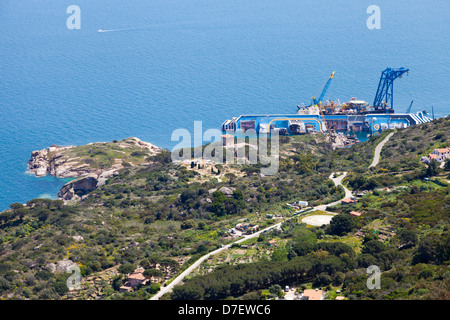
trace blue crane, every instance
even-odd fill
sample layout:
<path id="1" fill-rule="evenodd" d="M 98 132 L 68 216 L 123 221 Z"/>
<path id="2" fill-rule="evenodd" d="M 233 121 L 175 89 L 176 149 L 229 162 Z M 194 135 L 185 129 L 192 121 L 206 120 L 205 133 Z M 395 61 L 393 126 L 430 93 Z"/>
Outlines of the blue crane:
<path id="1" fill-rule="evenodd" d="M 409 69 L 403 67 L 399 68 L 388 68 L 383 71 L 381 76 L 378 87 L 373 104 L 374 108 L 388 109 L 388 105 L 393 110 L 393 84 L 394 80 L 400 77 L 405 73 L 409 73 Z"/>
<path id="2" fill-rule="evenodd" d="M 316 100 L 316 99 L 313 95 L 312 100 L 312 105 L 314 105 L 321 104 L 326 93 L 330 85 L 332 79 L 333 79 L 335 72 L 336 71 L 333 71 L 325 85 L 319 97 L 320 98 Z"/>
<path id="3" fill-rule="evenodd" d="M 415 100 L 412 100 L 406 112 L 406 113 L 410 113 L 412 106 L 412 105 L 414 101 Z"/>

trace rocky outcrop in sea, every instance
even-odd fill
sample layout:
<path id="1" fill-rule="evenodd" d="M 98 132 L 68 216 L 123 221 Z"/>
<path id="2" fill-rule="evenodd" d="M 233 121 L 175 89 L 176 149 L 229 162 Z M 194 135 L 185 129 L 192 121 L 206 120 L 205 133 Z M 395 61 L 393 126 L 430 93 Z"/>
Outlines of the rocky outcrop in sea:
<path id="1" fill-rule="evenodd" d="M 101 169 L 97 166 L 90 166 L 89 155 L 84 156 L 74 156 L 77 146 L 65 146 L 53 145 L 48 148 L 40 150 L 33 151 L 28 162 L 28 172 L 33 174 L 38 177 L 46 176 L 47 174 L 55 176 L 59 178 L 78 178 L 65 184 L 58 193 L 58 197 L 64 200 L 78 200 L 88 193 L 105 184 L 106 180 L 119 174 L 119 170 L 124 167 L 121 157 L 115 158 L 111 166 Z M 154 155 L 162 151 L 160 148 L 152 144 L 141 140 L 135 137 L 132 137 L 118 142 L 114 141 L 115 145 L 123 149 L 130 148 L 133 150 L 138 150 L 147 156 Z M 129 166 L 135 164 L 127 162 Z"/>

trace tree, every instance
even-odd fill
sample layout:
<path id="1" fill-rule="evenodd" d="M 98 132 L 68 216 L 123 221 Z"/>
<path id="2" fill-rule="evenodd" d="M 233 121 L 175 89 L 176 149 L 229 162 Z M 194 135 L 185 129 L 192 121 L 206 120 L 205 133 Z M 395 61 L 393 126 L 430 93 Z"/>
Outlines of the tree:
<path id="1" fill-rule="evenodd" d="M 281 286 L 277 284 L 273 284 L 275 285 L 272 285 L 268 288 L 269 292 L 273 294 L 278 296 L 279 297 L 283 297 L 284 295 L 284 293 Z"/>
<path id="2" fill-rule="evenodd" d="M 447 158 L 446 162 L 445 160 L 444 170 L 446 171 L 450 171 L 450 158 Z"/>
<path id="3" fill-rule="evenodd" d="M 213 194 L 214 198 L 212 205 L 212 210 L 218 217 L 225 215 L 226 212 L 225 203 L 227 199 L 223 193 L 219 191 L 215 191 Z"/>
<path id="4" fill-rule="evenodd" d="M 67 286 L 66 280 L 67 276 L 64 274 L 62 274 L 58 276 L 53 284 L 53 286 L 55 290 L 59 295 L 63 295 L 67 293 L 69 290 Z"/>
<path id="5" fill-rule="evenodd" d="M 133 273 L 136 267 L 132 264 L 131 263 L 127 263 L 118 267 L 118 271 L 123 274 L 128 274 Z"/>
<path id="6" fill-rule="evenodd" d="M 333 234 L 341 236 L 342 235 L 352 231 L 354 229 L 355 225 L 354 221 L 350 215 L 346 214 L 340 214 L 333 217 L 330 222 L 330 233 Z"/>
<path id="7" fill-rule="evenodd" d="M 9 207 L 14 210 L 23 208 L 23 204 L 19 203 L 12 203 Z"/>
<path id="8" fill-rule="evenodd" d="M 193 219 L 189 219 L 184 221 L 183 222 L 180 227 L 180 228 L 184 230 L 187 229 L 194 228 L 198 225 L 196 223 Z"/>
<path id="9" fill-rule="evenodd" d="M 208 247 L 204 244 L 200 244 L 197 248 L 196 252 L 199 253 L 204 254 L 208 251 Z"/>
<path id="10" fill-rule="evenodd" d="M 436 233 L 431 233 L 420 242 L 418 247 L 413 258 L 413 264 L 433 262 L 437 260 L 438 256 L 438 249 L 441 241 L 440 239 L 440 235 Z"/>
<path id="11" fill-rule="evenodd" d="M 119 291 L 121 286 L 123 285 L 124 281 L 122 277 L 122 275 L 117 275 L 119 276 L 115 276 L 112 281 L 112 286 L 114 290 Z"/>
<path id="12" fill-rule="evenodd" d="M 302 242 L 315 243 L 317 242 L 317 238 L 315 233 L 308 229 L 307 227 L 302 226 L 293 230 L 293 241 L 296 242 Z"/>
<path id="13" fill-rule="evenodd" d="M 288 260 L 288 257 L 287 250 L 283 248 L 279 248 L 275 249 L 272 255 L 272 261 L 280 262 L 284 262 Z"/>
<path id="14" fill-rule="evenodd" d="M 237 200 L 238 201 L 243 201 L 244 199 L 244 195 L 242 190 L 241 189 L 237 189 L 233 191 L 233 198 Z"/>
<path id="15" fill-rule="evenodd" d="M 197 196 L 197 192 L 195 190 L 189 189 L 184 189 L 181 194 L 180 197 L 180 201 L 183 203 L 187 202 L 190 199 L 195 199 Z"/>
<path id="16" fill-rule="evenodd" d="M 345 278 L 345 274 L 342 272 L 336 272 L 334 275 L 332 284 L 335 286 L 339 286 L 340 285 L 344 282 Z"/>
<path id="17" fill-rule="evenodd" d="M 232 173 L 226 173 L 225 176 L 228 180 L 230 184 L 235 181 L 236 177 L 236 175 Z"/>
<path id="18" fill-rule="evenodd" d="M 364 244 L 362 251 L 363 254 L 370 254 L 375 257 L 378 257 L 380 253 L 381 253 L 386 250 L 387 250 L 387 248 L 385 244 L 377 240 L 371 240 Z"/>
<path id="19" fill-rule="evenodd" d="M 160 284 L 158 283 L 152 283 L 151 285 L 146 287 L 144 290 L 150 294 L 156 294 L 160 289 Z"/>
<path id="20" fill-rule="evenodd" d="M 402 244 L 405 245 L 415 246 L 417 242 L 418 238 L 417 234 L 415 231 L 407 229 L 403 229 L 399 234 L 399 238 Z"/>
<path id="21" fill-rule="evenodd" d="M 358 266 L 364 268 L 366 268 L 372 265 L 376 265 L 377 264 L 377 260 L 373 255 L 366 253 L 365 253 L 358 257 Z"/>
<path id="22" fill-rule="evenodd" d="M 434 159 L 432 159 L 428 166 L 428 167 L 426 170 L 426 175 L 430 177 L 438 174 L 440 170 L 439 166 L 440 164 Z"/>
<path id="23" fill-rule="evenodd" d="M 160 278 L 164 276 L 164 273 L 162 271 L 155 268 L 151 268 L 144 271 L 143 274 L 147 279 L 149 279 L 153 277 L 158 278 Z"/>
<path id="24" fill-rule="evenodd" d="M 332 280 L 331 276 L 326 273 L 321 273 L 315 277 L 313 284 L 314 287 L 317 287 L 326 286 L 332 282 Z"/>
<path id="25" fill-rule="evenodd" d="M 371 234 L 366 234 L 363 239 L 363 244 L 364 244 L 369 241 L 374 240 L 378 240 L 378 235 L 370 233 Z"/>
<path id="26" fill-rule="evenodd" d="M 314 251 L 315 247 L 313 243 L 309 242 L 297 242 L 292 245 L 292 249 L 296 254 L 298 256 L 302 256 L 306 255 L 311 252 Z"/>
<path id="27" fill-rule="evenodd" d="M 199 300 L 203 299 L 205 293 L 203 288 L 197 285 L 185 286 L 175 286 L 171 295 L 172 300 Z"/>
<path id="28" fill-rule="evenodd" d="M 168 267 L 174 272 L 178 270 L 180 266 L 178 262 L 172 259 L 168 258 L 163 258 L 165 259 L 161 259 L 160 264 L 163 267 Z"/>

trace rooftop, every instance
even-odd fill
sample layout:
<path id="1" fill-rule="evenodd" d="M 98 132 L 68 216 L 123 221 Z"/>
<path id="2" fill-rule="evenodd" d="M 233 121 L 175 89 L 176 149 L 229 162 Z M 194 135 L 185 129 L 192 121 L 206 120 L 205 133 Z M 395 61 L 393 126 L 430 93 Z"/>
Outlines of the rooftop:
<path id="1" fill-rule="evenodd" d="M 441 153 L 445 153 L 450 152 L 450 147 L 446 147 L 448 148 L 439 148 L 433 150 L 436 152 Z"/>
<path id="2" fill-rule="evenodd" d="M 309 301 L 310 300 L 322 300 L 322 295 L 323 291 L 321 290 L 306 289 L 303 293 L 303 297 L 307 297 Z"/>
<path id="3" fill-rule="evenodd" d="M 440 157 L 436 154 L 429 154 L 429 158 L 432 159 L 437 159 Z"/>
<path id="4" fill-rule="evenodd" d="M 143 280 L 145 280 L 146 279 L 144 275 L 143 274 L 139 272 L 137 272 L 130 274 L 128 277 L 128 279 Z"/>
<path id="5" fill-rule="evenodd" d="M 341 202 L 346 203 L 353 203 L 357 201 L 355 200 L 350 198 L 346 198 L 342 200 L 341 201 Z"/>

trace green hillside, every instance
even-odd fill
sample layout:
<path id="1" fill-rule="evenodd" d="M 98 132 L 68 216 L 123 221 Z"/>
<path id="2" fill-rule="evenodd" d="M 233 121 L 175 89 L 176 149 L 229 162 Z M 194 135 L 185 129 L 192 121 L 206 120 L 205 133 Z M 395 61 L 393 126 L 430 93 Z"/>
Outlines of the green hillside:
<path id="1" fill-rule="evenodd" d="M 286 137 L 282 139 L 279 171 L 276 175 L 261 177 L 258 173 L 261 165 L 181 165 L 173 163 L 167 150 L 147 158 L 140 166 L 124 166 L 118 175 L 107 180 L 106 184 L 88 194 L 85 200 L 66 206 L 61 200 L 34 199 L 25 204 L 12 204 L 10 209 L 0 213 L 0 297 L 7 299 L 149 299 L 164 284 L 204 254 L 232 241 L 228 230 L 239 223 L 249 223 L 264 228 L 276 222 L 269 214 L 289 218 L 295 213 L 285 203 L 301 200 L 317 205 L 337 201 L 344 196 L 343 188 L 337 188 L 328 177 L 334 171 L 350 171 L 346 184 L 353 189 L 368 191 L 357 203 L 349 206 L 337 205 L 331 209 L 339 215 L 330 226 L 307 227 L 295 218 L 284 223 L 281 230 L 266 233 L 255 245 L 256 258 L 239 268 L 239 260 L 210 266 L 209 274 L 193 278 L 174 291 L 172 298 L 194 298 L 211 299 L 268 297 L 263 291 L 276 284 L 321 287 L 331 292 L 338 289 L 348 298 L 392 299 L 397 298 L 448 298 L 448 285 L 450 188 L 444 180 L 447 173 L 442 169 L 437 170 L 429 181 L 422 181 L 428 170 L 418 159 L 434 147 L 449 143 L 444 138 L 450 137 L 450 120 L 446 118 L 421 126 L 408 128 L 395 133 L 383 150 L 381 163 L 375 168 L 368 169 L 376 145 L 386 136 L 388 132 L 348 149 L 333 149 L 321 135 Z M 137 287 L 133 292 L 118 292 L 127 274 L 139 266 L 149 270 L 146 275 L 159 274 L 154 284 Z M 53 270 L 57 263 L 69 260 L 80 267 L 83 279 L 81 291 L 68 292 L 65 283 L 70 274 Z M 370 263 L 378 264 L 383 272 L 382 290 L 370 291 L 365 286 L 365 269 Z M 415 150 L 401 146 L 404 139 L 419 143 Z M 404 167 L 399 154 L 415 161 Z M 350 217 L 349 211 L 362 211 L 362 217 Z M 279 251 L 268 243 L 272 239 L 280 243 Z M 112 150 L 101 150 L 107 155 L 117 152 L 112 143 Z M 425 141 L 414 140 L 422 134 L 428 134 Z M 259 275 L 245 270 L 260 270 Z M 261 280 L 262 275 L 269 277 L 271 281 Z M 86 145 L 86 153 L 94 148 Z M 220 285 L 214 285 L 220 277 Z M 194 292 L 194 297 L 185 295 Z"/>

